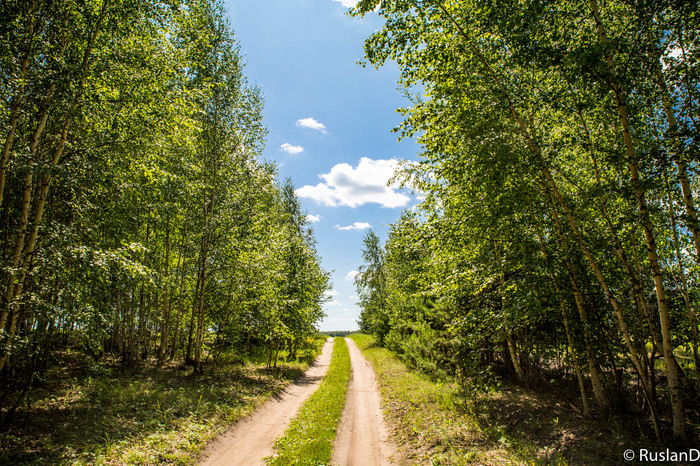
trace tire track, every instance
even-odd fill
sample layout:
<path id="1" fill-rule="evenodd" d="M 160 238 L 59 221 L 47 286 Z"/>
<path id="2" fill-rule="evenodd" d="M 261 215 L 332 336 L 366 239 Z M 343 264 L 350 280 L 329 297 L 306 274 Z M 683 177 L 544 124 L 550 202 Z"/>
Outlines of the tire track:
<path id="1" fill-rule="evenodd" d="M 205 453 L 204 460 L 199 463 L 203 466 L 240 466 L 264 465 L 263 458 L 274 454 L 273 445 L 274 441 L 283 434 L 300 407 L 317 388 L 329 367 L 334 342 L 330 338 L 323 346 L 321 354 L 316 360 L 313 366 L 307 370 L 302 378 L 289 386 L 280 394 L 267 401 L 252 414 L 236 423 L 217 440 L 208 447 Z"/>
<path id="2" fill-rule="evenodd" d="M 386 465 L 391 463 L 391 459 L 395 452 L 395 448 L 389 441 L 389 434 L 384 422 L 374 371 L 369 363 L 365 359 L 352 339 L 346 338 L 351 360 L 352 372 L 350 383 L 347 393 L 345 408 L 338 428 L 333 450 L 332 461 L 333 465 L 358 465 L 363 466 Z"/>

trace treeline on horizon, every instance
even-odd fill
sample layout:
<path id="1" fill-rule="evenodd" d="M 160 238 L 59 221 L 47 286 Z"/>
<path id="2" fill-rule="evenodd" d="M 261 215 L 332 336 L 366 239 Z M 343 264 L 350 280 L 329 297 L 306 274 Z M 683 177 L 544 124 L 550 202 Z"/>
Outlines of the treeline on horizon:
<path id="1" fill-rule="evenodd" d="M 313 235 L 289 181 L 277 182 L 275 166 L 259 160 L 265 141 L 262 93 L 246 81 L 241 53 L 219 0 L 10 0 L 0 3 L 1 160 L 0 169 L 0 277 L 2 300 L 0 311 L 0 378 L 5 392 L 0 399 L 2 410 L 17 404 L 7 393 L 28 383 L 54 361 L 56 353 L 68 348 L 99 360 L 109 354 L 126 366 L 134 366 L 151 357 L 160 362 L 181 357 L 199 371 L 225 346 L 243 348 L 251 344 L 265 345 L 270 351 L 269 364 L 276 364 L 277 353 L 285 346 L 292 353 L 313 341 L 330 277 L 320 266 Z"/>
<path id="2" fill-rule="evenodd" d="M 330 337 L 345 337 L 359 332 L 356 330 L 352 330 L 350 331 L 330 331 L 320 332 L 324 335 L 326 335 Z"/>
<path id="3" fill-rule="evenodd" d="M 352 13 L 360 16 L 376 10 L 386 25 L 365 41 L 366 62 L 377 67 L 394 60 L 401 69 L 400 83 L 413 97 L 399 131 L 402 137 L 417 137 L 423 147 L 420 162 L 406 165 L 399 176 L 426 198 L 416 210 L 406 212 L 392 225 L 385 246 L 372 231 L 365 238 L 364 263 L 356 280 L 362 307 L 360 327 L 415 366 L 431 373 L 451 373 L 470 384 L 506 375 L 518 383 L 565 386 L 564 399 L 577 399 L 584 415 L 635 414 L 650 437 L 688 441 L 698 423 L 698 321 L 700 230 L 697 211 L 700 101 L 700 15 L 697 1 L 641 0 L 520 1 L 361 0 Z"/>

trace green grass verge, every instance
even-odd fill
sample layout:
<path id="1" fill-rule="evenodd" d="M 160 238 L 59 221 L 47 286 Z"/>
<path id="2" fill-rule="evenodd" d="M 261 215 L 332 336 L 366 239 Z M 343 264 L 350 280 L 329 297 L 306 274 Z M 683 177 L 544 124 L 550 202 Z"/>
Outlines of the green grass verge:
<path id="1" fill-rule="evenodd" d="M 292 464 L 309 465 L 330 464 L 331 450 L 344 405 L 350 374 L 351 365 L 347 345 L 344 338 L 335 338 L 335 342 L 330 365 L 327 373 L 319 387 L 301 408 L 299 413 L 292 422 L 282 438 L 277 441 L 275 446 L 278 451 L 275 455 L 265 459 L 270 465 L 288 465 Z"/>
<path id="2" fill-rule="evenodd" d="M 193 464 L 208 442 L 222 432 L 232 423 L 254 410 L 257 406 L 303 373 L 314 354 L 313 349 L 309 354 L 301 355 L 300 361 L 281 363 L 277 370 L 265 370 L 264 363 L 232 354 L 228 359 L 232 360 L 202 375 L 194 375 L 176 365 L 161 368 L 145 367 L 136 372 L 124 372 L 78 359 L 76 355 L 65 355 L 70 363 L 49 373 L 42 384 L 30 391 L 30 407 L 18 410 L 12 424 L 0 431 L 0 464 L 68 464 L 72 465 L 95 464 Z M 316 347 L 316 354 L 325 339 L 318 339 Z"/>
<path id="3" fill-rule="evenodd" d="M 604 465 L 621 464 L 625 448 L 636 448 L 639 440 L 618 431 L 614 425 L 609 425 L 602 420 L 587 421 L 558 396 L 514 386 L 503 386 L 468 400 L 464 398 L 454 381 L 437 381 L 407 368 L 392 351 L 377 346 L 370 335 L 356 334 L 351 336 L 375 370 L 382 397 L 386 420 L 392 426 L 403 457 L 400 464 L 451 464 Z"/>
<path id="4" fill-rule="evenodd" d="M 355 334 L 351 337 L 374 368 L 385 408 L 385 415 L 390 425 L 398 428 L 396 432 L 398 443 L 402 445 L 403 462 L 410 464 L 505 464 L 509 463 L 507 452 L 500 450 L 486 452 L 476 423 L 460 414 L 452 396 L 452 389 L 442 383 L 433 381 L 425 375 L 410 370 L 389 350 L 376 346 L 374 338 L 363 334 Z"/>

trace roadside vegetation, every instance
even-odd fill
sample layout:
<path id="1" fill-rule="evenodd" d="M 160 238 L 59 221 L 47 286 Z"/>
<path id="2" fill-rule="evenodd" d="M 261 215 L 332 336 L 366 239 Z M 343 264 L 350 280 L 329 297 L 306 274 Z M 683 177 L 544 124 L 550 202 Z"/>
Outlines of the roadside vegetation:
<path id="1" fill-rule="evenodd" d="M 312 350 L 330 276 L 321 268 L 312 230 L 290 180 L 278 180 L 276 166 L 260 160 L 266 137 L 261 89 L 247 83 L 242 52 L 219 0 L 95 0 L 75 1 L 8 0 L 0 6 L 0 239 L 0 448 L 5 461 L 98 461 L 100 455 L 125 461 L 160 463 L 188 458 L 207 437 L 293 377 L 301 366 L 278 366 L 286 354 L 293 361 Z M 262 361 L 245 358 L 233 365 L 225 361 L 233 355 L 261 355 Z"/>
<path id="2" fill-rule="evenodd" d="M 326 332 L 324 333 L 332 337 L 346 337 L 353 333 L 357 332 L 355 331 L 329 331 L 331 332 Z"/>
<path id="3" fill-rule="evenodd" d="M 301 408 L 282 438 L 278 439 L 275 444 L 277 451 L 275 455 L 266 459 L 269 465 L 287 465 L 294 464 L 307 465 L 330 464 L 333 443 L 344 406 L 351 372 L 351 367 L 348 349 L 344 338 L 336 337 L 334 341 L 334 347 L 329 368 L 319 387 Z"/>
<path id="4" fill-rule="evenodd" d="M 613 465 L 622 463 L 624 449 L 650 445 L 648 440 L 625 434 L 620 425 L 614 422 L 600 423 L 585 420 L 577 410 L 558 400 L 554 395 L 509 384 L 497 386 L 474 393 L 465 393 L 458 382 L 451 378 L 436 379 L 409 367 L 392 351 L 377 345 L 374 337 L 363 334 L 356 334 L 351 336 L 375 370 L 383 401 L 383 410 L 397 443 L 401 445 L 399 464 L 468 464 Z"/>
<path id="5" fill-rule="evenodd" d="M 213 370 L 200 375 L 180 361 L 162 366 L 143 364 L 139 369 L 125 371 L 117 361 L 97 365 L 78 351 L 59 354 L 63 365 L 53 367 L 44 379 L 27 397 L 27 404 L 16 414 L 17 418 L 10 428 L 0 432 L 0 464 L 193 464 L 209 441 L 221 433 L 232 423 L 251 412 L 262 402 L 301 375 L 320 351 L 324 341 L 323 337 L 317 339 L 294 359 L 286 351 L 281 354 L 277 369 L 267 369 L 268 352 L 265 347 L 254 347 L 247 356 L 231 351 L 224 352 Z"/>
<path id="6" fill-rule="evenodd" d="M 362 311 L 360 326 L 411 366 L 435 377 L 453 376 L 467 392 L 508 382 L 552 393 L 560 403 L 574 405 L 583 417 L 628 424 L 634 433 L 660 446 L 697 444 L 700 421 L 700 328 L 697 316 L 700 288 L 700 226 L 698 210 L 700 119 L 700 16 L 697 2 L 597 0 L 513 1 L 361 0 L 352 11 L 355 15 L 380 14 L 385 25 L 365 40 L 366 64 L 380 66 L 394 60 L 401 70 L 400 85 L 410 94 L 418 90 L 397 130 L 403 137 L 416 137 L 421 145 L 420 161 L 405 165 L 395 177 L 422 193 L 423 202 L 410 208 L 392 225 L 384 245 L 371 229 L 365 237 L 364 256 L 356 281 Z M 523 417 L 533 408 L 523 403 Z"/>

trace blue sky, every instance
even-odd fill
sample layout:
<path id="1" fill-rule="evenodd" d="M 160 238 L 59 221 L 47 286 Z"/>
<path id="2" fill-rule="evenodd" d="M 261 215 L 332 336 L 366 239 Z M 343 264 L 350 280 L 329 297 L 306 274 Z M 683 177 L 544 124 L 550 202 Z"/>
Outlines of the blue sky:
<path id="1" fill-rule="evenodd" d="M 304 209 L 312 222 L 324 268 L 332 273 L 333 289 L 330 302 L 326 306 L 327 318 L 320 324 L 321 330 L 356 330 L 359 310 L 351 276 L 361 264 L 362 239 L 369 226 L 385 241 L 389 224 L 397 219 L 404 208 L 409 208 L 417 202 L 412 193 L 385 186 L 398 160 L 416 160 L 418 146 L 411 140 L 397 141 L 397 135 L 390 131 L 402 121 L 397 109 L 409 104 L 397 88 L 398 70 L 392 62 L 378 70 L 370 66 L 364 68 L 357 64 L 363 57 L 363 40 L 382 26 L 381 20 L 374 13 L 362 19 L 346 16 L 347 7 L 355 2 L 347 0 L 227 0 L 228 15 L 246 60 L 246 74 L 251 84 L 260 86 L 265 97 L 265 123 L 269 131 L 264 158 L 277 162 L 281 179 L 291 176 Z"/>

